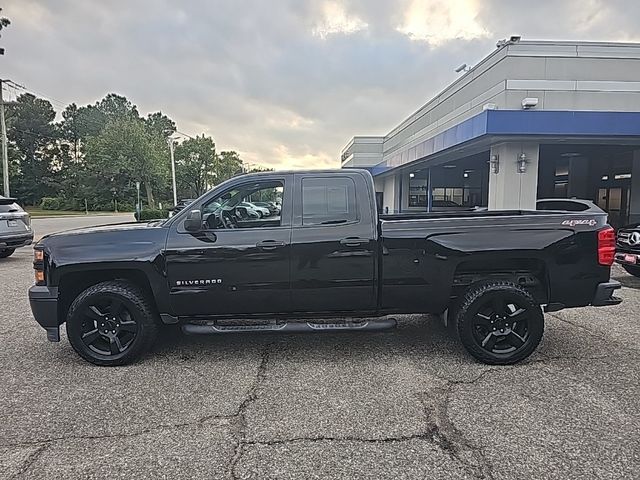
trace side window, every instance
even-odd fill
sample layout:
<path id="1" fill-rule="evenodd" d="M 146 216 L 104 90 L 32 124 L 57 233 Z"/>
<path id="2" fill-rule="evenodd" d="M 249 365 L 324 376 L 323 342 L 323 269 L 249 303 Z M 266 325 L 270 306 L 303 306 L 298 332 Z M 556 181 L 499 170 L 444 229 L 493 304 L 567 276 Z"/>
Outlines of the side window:
<path id="1" fill-rule="evenodd" d="M 303 225 L 339 224 L 357 221 L 356 189 L 353 180 L 347 177 L 320 177 L 316 178 L 302 178 L 302 207 Z"/>
<path id="2" fill-rule="evenodd" d="M 203 204 L 201 211 L 203 216 L 204 228 L 211 229 L 254 228 L 275 227 L 281 226 L 281 214 L 284 186 L 281 181 L 263 181 L 249 183 L 234 187 Z"/>

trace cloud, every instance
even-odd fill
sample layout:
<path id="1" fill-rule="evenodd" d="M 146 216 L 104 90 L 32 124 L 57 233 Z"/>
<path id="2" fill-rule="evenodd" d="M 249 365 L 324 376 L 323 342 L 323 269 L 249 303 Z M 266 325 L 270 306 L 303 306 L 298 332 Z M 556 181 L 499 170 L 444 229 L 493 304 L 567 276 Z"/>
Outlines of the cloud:
<path id="1" fill-rule="evenodd" d="M 62 102 L 92 103 L 109 92 L 121 93 L 137 104 L 141 113 L 161 110 L 173 118 L 184 133 L 212 135 L 220 149 L 236 149 L 251 163 L 288 168 L 339 167 L 339 151 L 354 134 L 385 134 L 457 77 L 453 69 L 462 63 L 474 64 L 493 50 L 497 39 L 520 33 L 526 38 L 568 38 L 603 40 L 635 40 L 638 35 L 636 24 L 640 14 L 640 2 L 629 0 L 503 1 L 365 0 L 236 0 L 172 2 L 165 0 L 90 2 L 79 0 L 4 0 L 3 13 L 13 21 L 0 40 L 7 53 L 0 61 L 4 76 Z"/>
<path id="2" fill-rule="evenodd" d="M 365 29 L 369 26 L 364 21 L 356 16 L 349 15 L 346 11 L 343 4 L 335 0 L 330 0 L 322 2 L 322 15 L 318 22 L 312 31 L 313 34 L 324 39 L 328 36 L 334 34 L 351 34 Z"/>
<path id="3" fill-rule="evenodd" d="M 398 26 L 398 30 L 415 40 L 425 41 L 434 46 L 438 46 L 448 41 L 455 39 L 471 40 L 488 37 L 490 32 L 479 23 L 476 18 L 482 6 L 475 0 L 451 0 L 444 2 L 436 0 L 413 0 L 406 11 L 402 24 Z"/>

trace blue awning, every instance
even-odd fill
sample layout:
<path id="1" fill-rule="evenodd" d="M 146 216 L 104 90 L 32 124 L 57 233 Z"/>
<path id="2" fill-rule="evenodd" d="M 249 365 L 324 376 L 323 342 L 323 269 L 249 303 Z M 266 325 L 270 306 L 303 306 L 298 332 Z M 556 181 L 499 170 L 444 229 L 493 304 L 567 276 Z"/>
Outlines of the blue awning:
<path id="1" fill-rule="evenodd" d="M 539 137 L 559 137 L 608 138 L 637 137 L 640 143 L 640 112 L 571 111 L 519 110 L 487 110 L 411 147 L 394 154 L 369 170 L 375 176 L 392 169 L 406 165 L 417 160 L 425 160 L 429 157 L 468 142 L 477 140 L 489 136 L 510 137 L 537 137 L 536 141 L 543 140 Z"/>

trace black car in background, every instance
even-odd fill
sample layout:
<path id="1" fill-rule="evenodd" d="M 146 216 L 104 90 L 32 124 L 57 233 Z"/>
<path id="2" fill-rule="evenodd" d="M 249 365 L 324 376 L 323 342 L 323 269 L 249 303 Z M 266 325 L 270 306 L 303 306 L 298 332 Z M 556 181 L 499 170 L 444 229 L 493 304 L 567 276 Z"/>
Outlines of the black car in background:
<path id="1" fill-rule="evenodd" d="M 616 246 L 617 248 L 615 260 L 619 264 L 629 273 L 640 278 L 640 223 L 628 225 L 619 229 L 617 235 L 617 241 Z"/>

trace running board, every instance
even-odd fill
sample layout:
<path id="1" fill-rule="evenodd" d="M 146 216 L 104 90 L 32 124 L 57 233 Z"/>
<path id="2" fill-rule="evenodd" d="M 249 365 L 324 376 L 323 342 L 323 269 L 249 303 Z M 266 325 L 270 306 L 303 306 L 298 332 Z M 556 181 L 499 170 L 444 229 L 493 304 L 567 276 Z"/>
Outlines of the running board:
<path id="1" fill-rule="evenodd" d="M 390 329 L 396 327 L 396 320 L 392 318 L 387 319 L 373 320 L 359 322 L 327 323 L 299 322 L 292 322 L 277 324 L 251 325 L 216 325 L 182 324 L 182 331 L 186 334 L 198 335 L 199 334 L 217 334 L 234 333 L 257 332 L 277 332 L 290 333 L 350 331 L 378 331 Z"/>

